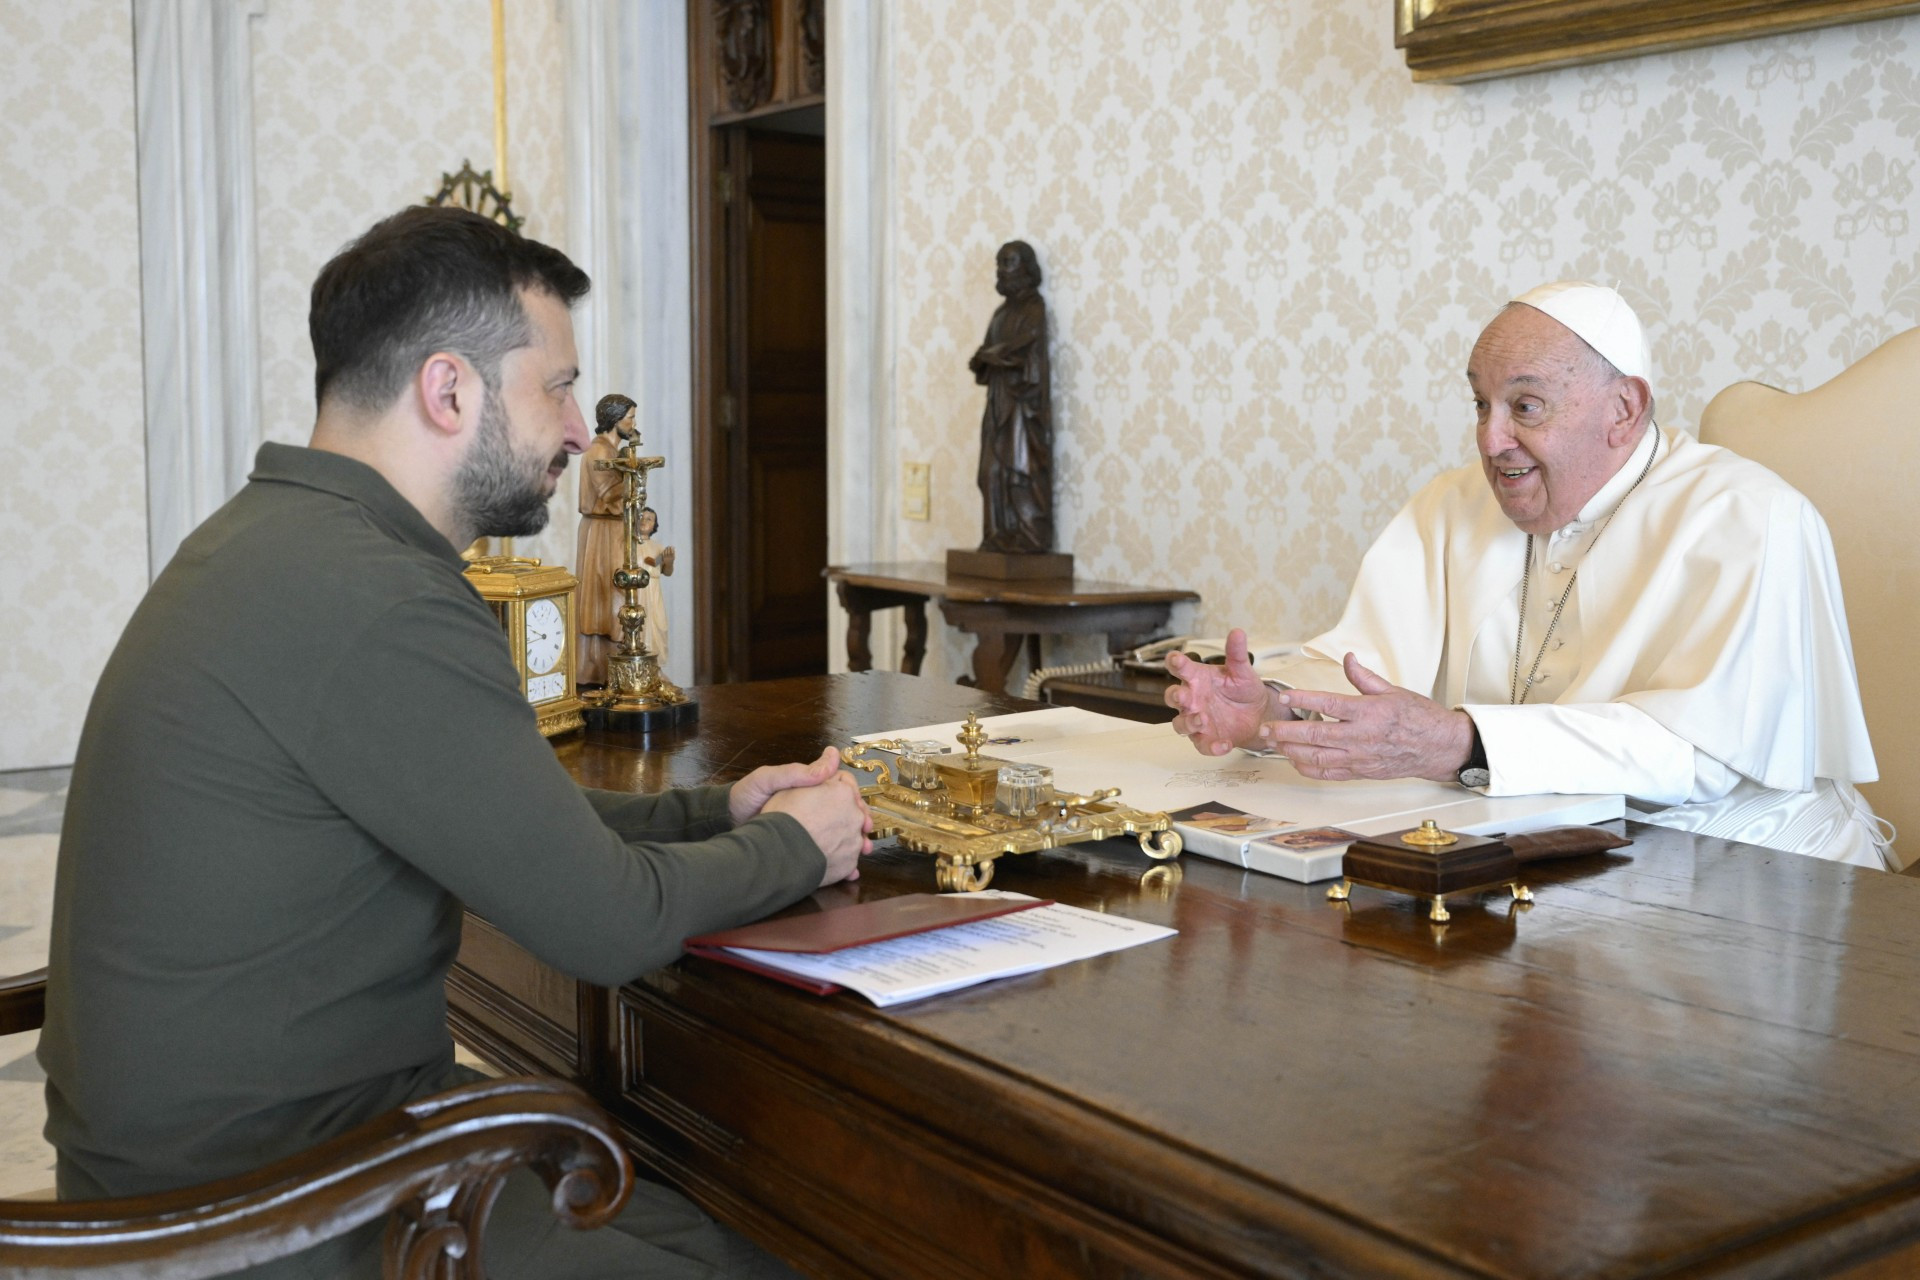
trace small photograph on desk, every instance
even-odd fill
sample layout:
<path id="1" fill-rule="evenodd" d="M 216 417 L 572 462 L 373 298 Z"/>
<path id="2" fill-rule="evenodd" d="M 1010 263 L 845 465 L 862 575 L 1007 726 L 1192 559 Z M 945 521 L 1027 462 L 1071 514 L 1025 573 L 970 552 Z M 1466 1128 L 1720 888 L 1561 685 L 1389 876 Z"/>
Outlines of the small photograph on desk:
<path id="1" fill-rule="evenodd" d="M 1222 804 L 1211 803 L 1191 806 L 1168 814 L 1175 824 L 1207 832 L 1245 839 L 1282 831 L 1291 824 L 1288 820 L 1264 817 Z"/>
<path id="2" fill-rule="evenodd" d="M 1304 883 L 1339 877 L 1345 848 L 1358 837 L 1352 831 L 1330 826 L 1308 827 L 1249 814 L 1227 805 L 1199 805 L 1169 815 L 1183 835 L 1188 851 L 1200 856 L 1237 865 L 1244 869 Z"/>
<path id="3" fill-rule="evenodd" d="M 1281 832 L 1264 838 L 1259 843 L 1298 853 L 1308 853 L 1337 848 L 1343 848 L 1362 837 L 1356 833 L 1332 826 L 1322 826 Z"/>

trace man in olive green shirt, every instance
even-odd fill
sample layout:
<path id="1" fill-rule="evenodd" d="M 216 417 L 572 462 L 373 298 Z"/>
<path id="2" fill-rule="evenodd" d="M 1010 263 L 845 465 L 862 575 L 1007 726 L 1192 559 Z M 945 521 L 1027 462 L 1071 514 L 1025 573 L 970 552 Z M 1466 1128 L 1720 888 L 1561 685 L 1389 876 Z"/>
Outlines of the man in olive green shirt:
<path id="1" fill-rule="evenodd" d="M 63 1198 L 149 1193 L 230 1176 L 300 1151 L 404 1102 L 457 1082 L 441 984 L 457 950 L 464 903 L 560 971 L 613 986 L 676 958 L 686 936 L 759 917 L 855 870 L 871 820 L 830 751 L 812 764 L 759 770 L 736 784 L 645 797 L 582 790 L 538 733 L 497 620 L 465 581 L 458 551 L 476 536 L 533 533 L 569 456 L 585 447 L 569 309 L 588 281 L 563 255 L 459 210 L 413 209 L 380 223 L 323 269 L 312 296 L 319 410 L 311 448 L 264 445 L 248 486 L 185 541 L 134 616 L 102 677 L 84 727 L 59 854 L 46 1025 L 40 1048 Z M 509 1190 L 487 1242 L 494 1276 L 779 1274 L 778 1266 L 662 1188 L 644 1189 L 624 1226 L 664 1244 L 608 1232 L 547 1234 L 537 1196 Z M 372 1274 L 377 1235 L 366 1231 L 278 1270 L 289 1275 Z"/>

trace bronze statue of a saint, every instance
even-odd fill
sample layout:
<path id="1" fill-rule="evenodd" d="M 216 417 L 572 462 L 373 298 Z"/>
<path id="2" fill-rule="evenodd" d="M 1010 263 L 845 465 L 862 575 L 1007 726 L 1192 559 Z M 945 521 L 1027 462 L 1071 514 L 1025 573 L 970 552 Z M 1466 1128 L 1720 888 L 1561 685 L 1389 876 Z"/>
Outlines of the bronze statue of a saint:
<path id="1" fill-rule="evenodd" d="M 1052 552 L 1054 544 L 1050 370 L 1045 302 L 1039 291 L 1043 275 L 1032 248 L 1022 240 L 1003 244 L 997 254 L 996 290 L 1007 300 L 993 314 L 983 343 L 968 363 L 978 383 L 987 387 L 977 481 L 983 497 L 983 552 L 1027 554 Z"/>

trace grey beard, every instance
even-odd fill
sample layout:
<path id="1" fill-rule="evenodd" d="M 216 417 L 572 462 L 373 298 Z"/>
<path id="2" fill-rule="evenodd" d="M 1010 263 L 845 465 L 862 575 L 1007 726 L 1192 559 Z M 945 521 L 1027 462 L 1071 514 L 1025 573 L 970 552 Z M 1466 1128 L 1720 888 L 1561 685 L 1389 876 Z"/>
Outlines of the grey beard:
<path id="1" fill-rule="evenodd" d="M 454 503 L 475 536 L 522 537 L 540 532 L 549 521 L 547 498 L 540 490 L 539 477 L 545 473 L 546 459 L 530 477 L 530 462 L 515 453 L 509 435 L 507 418 L 496 395 L 489 394 L 483 407 L 477 436 L 454 475 Z"/>

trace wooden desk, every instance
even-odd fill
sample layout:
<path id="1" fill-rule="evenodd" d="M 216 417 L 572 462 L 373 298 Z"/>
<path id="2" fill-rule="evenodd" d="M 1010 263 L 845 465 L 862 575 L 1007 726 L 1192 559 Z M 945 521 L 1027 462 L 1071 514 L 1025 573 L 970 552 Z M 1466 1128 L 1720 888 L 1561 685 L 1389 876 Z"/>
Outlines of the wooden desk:
<path id="1" fill-rule="evenodd" d="M 547 1063 L 567 1034 L 586 1047 L 579 1069 L 614 1111 L 643 1160 L 811 1275 L 841 1277 L 1261 1276 L 1328 1277 L 1894 1277 L 1920 1273 L 1920 882 L 1636 825 L 1634 846 L 1533 876 L 1538 905 L 1515 918 L 1494 898 L 1437 932 L 1414 903 L 1359 889 L 1349 910 L 1326 903 L 1324 891 L 1189 858 L 1177 885 L 1157 878 L 1129 841 L 1003 861 L 995 885 L 1168 924 L 1176 939 L 883 1012 L 848 994 L 821 999 L 709 962 L 688 959 L 613 994 L 577 991 L 483 933 L 453 989 L 455 1023 L 507 1065 Z M 637 789 L 731 777 L 764 760 L 809 755 L 820 741 L 1013 705 L 941 684 L 879 673 L 703 689 L 700 725 L 665 736 L 651 753 L 568 742 L 559 751 L 582 782 Z M 817 895 L 822 904 L 930 888 L 929 860 L 895 852 L 870 859 L 860 882 Z M 569 1028 L 535 1045 L 498 1033 L 500 1008 Z M 485 988 L 499 1008 L 476 1012 L 460 986 Z"/>
<path id="2" fill-rule="evenodd" d="M 937 599 L 947 623 L 976 636 L 971 678 L 961 680 L 991 693 L 1004 692 L 1006 677 L 1024 641 L 1032 643 L 1034 665 L 1038 665 L 1038 636 L 1058 634 L 1104 634 L 1110 651 L 1135 646 L 1165 627 L 1174 603 L 1199 601 L 1197 592 L 1084 580 L 1011 582 L 947 575 L 944 566 L 931 561 L 829 567 L 825 572 L 848 615 L 849 669 L 860 673 L 871 669 L 871 614 L 877 609 L 904 607 L 907 627 L 901 671 L 916 675 L 926 647 L 925 602 Z"/>

